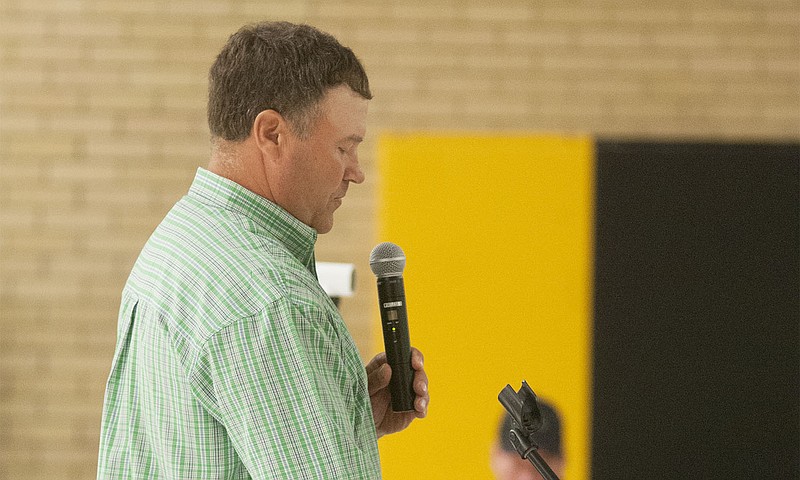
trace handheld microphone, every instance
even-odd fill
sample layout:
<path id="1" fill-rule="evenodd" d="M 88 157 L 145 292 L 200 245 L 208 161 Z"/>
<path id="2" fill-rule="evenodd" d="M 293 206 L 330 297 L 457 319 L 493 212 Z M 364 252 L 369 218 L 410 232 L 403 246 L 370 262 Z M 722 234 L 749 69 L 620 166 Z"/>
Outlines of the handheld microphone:
<path id="1" fill-rule="evenodd" d="M 414 410 L 414 402 L 416 395 L 413 389 L 413 379 L 414 373 L 411 363 L 411 354 L 404 286 L 402 274 L 406 259 L 401 248 L 391 242 L 385 242 L 375 246 L 370 255 L 370 268 L 377 278 L 377 286 L 385 349 L 387 360 L 392 369 L 392 373 L 389 386 L 392 399 L 392 409 L 397 412 Z"/>

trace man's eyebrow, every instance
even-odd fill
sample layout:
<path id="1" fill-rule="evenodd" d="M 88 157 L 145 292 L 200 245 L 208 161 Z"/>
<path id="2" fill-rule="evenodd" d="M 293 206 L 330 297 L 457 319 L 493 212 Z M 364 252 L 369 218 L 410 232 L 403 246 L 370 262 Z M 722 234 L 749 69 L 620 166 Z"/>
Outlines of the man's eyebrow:
<path id="1" fill-rule="evenodd" d="M 356 143 L 360 143 L 364 140 L 362 136 L 354 134 L 345 138 L 344 140 L 347 140 Z"/>

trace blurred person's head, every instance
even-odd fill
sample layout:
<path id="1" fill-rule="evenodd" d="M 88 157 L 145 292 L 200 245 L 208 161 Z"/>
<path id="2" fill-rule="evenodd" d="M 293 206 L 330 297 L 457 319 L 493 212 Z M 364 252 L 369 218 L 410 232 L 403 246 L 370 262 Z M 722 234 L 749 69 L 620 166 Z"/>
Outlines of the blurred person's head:
<path id="1" fill-rule="evenodd" d="M 501 423 L 496 441 L 492 447 L 490 462 L 491 468 L 497 480 L 538 480 L 542 478 L 530 461 L 521 457 L 509 439 L 509 433 L 514 423 L 509 415 L 505 414 Z M 538 404 L 542 419 L 542 427 L 534 433 L 532 439 L 538 447 L 538 452 L 558 477 L 562 478 L 565 466 L 565 460 L 562 447 L 561 422 L 559 415 L 552 406 L 540 398 Z"/>

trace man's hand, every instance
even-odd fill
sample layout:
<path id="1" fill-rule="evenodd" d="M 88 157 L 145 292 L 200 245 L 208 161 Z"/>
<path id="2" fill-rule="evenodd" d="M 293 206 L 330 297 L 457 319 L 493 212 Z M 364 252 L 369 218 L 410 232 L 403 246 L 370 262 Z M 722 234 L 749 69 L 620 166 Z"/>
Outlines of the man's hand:
<path id="1" fill-rule="evenodd" d="M 412 347 L 411 352 L 411 366 L 415 370 L 413 384 L 414 390 L 417 396 L 414 402 L 415 411 L 403 412 L 394 412 L 391 405 L 391 395 L 388 387 L 391 376 L 391 368 L 387 361 L 385 352 L 378 354 L 367 364 L 366 369 L 368 380 L 368 387 L 376 430 L 379 438 L 384 435 L 398 432 L 406 428 L 416 418 L 422 418 L 426 417 L 429 402 L 428 379 L 423 367 L 423 356 L 420 351 Z"/>

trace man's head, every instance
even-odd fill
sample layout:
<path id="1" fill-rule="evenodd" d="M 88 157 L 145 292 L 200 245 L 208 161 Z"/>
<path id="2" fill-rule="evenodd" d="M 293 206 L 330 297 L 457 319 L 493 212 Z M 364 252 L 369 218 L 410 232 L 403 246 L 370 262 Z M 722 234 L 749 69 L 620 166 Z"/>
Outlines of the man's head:
<path id="1" fill-rule="evenodd" d="M 285 22 L 265 22 L 246 26 L 231 36 L 209 71 L 208 123 L 212 137 L 230 141 L 241 141 L 248 137 L 257 114 L 265 110 L 273 110 L 281 114 L 302 138 L 307 135 L 318 105 L 329 88 L 344 84 L 366 100 L 372 98 L 367 76 L 360 62 L 349 48 L 343 46 L 332 36 L 307 25 L 298 25 Z"/>
<path id="2" fill-rule="evenodd" d="M 211 170 L 274 202 L 296 218 L 323 234 L 332 228 L 334 211 L 341 203 L 350 183 L 362 183 L 365 177 L 358 163 L 357 148 L 366 133 L 367 105 L 371 95 L 365 71 L 351 50 L 343 46 L 333 37 L 312 27 L 281 22 L 270 22 L 244 27 L 230 38 L 210 70 L 208 115 L 213 144 Z"/>
<path id="3" fill-rule="evenodd" d="M 500 426 L 496 443 L 492 448 L 491 457 L 491 467 L 497 480 L 538 480 L 542 478 L 528 459 L 521 458 L 511 442 L 508 435 L 513 423 L 511 417 L 506 413 Z M 560 417 L 554 408 L 540 398 L 538 404 L 542 419 L 542 428 L 533 434 L 533 440 L 538 446 L 538 452 L 559 478 L 563 478 L 563 474 L 565 463 L 562 449 L 561 426 Z"/>

